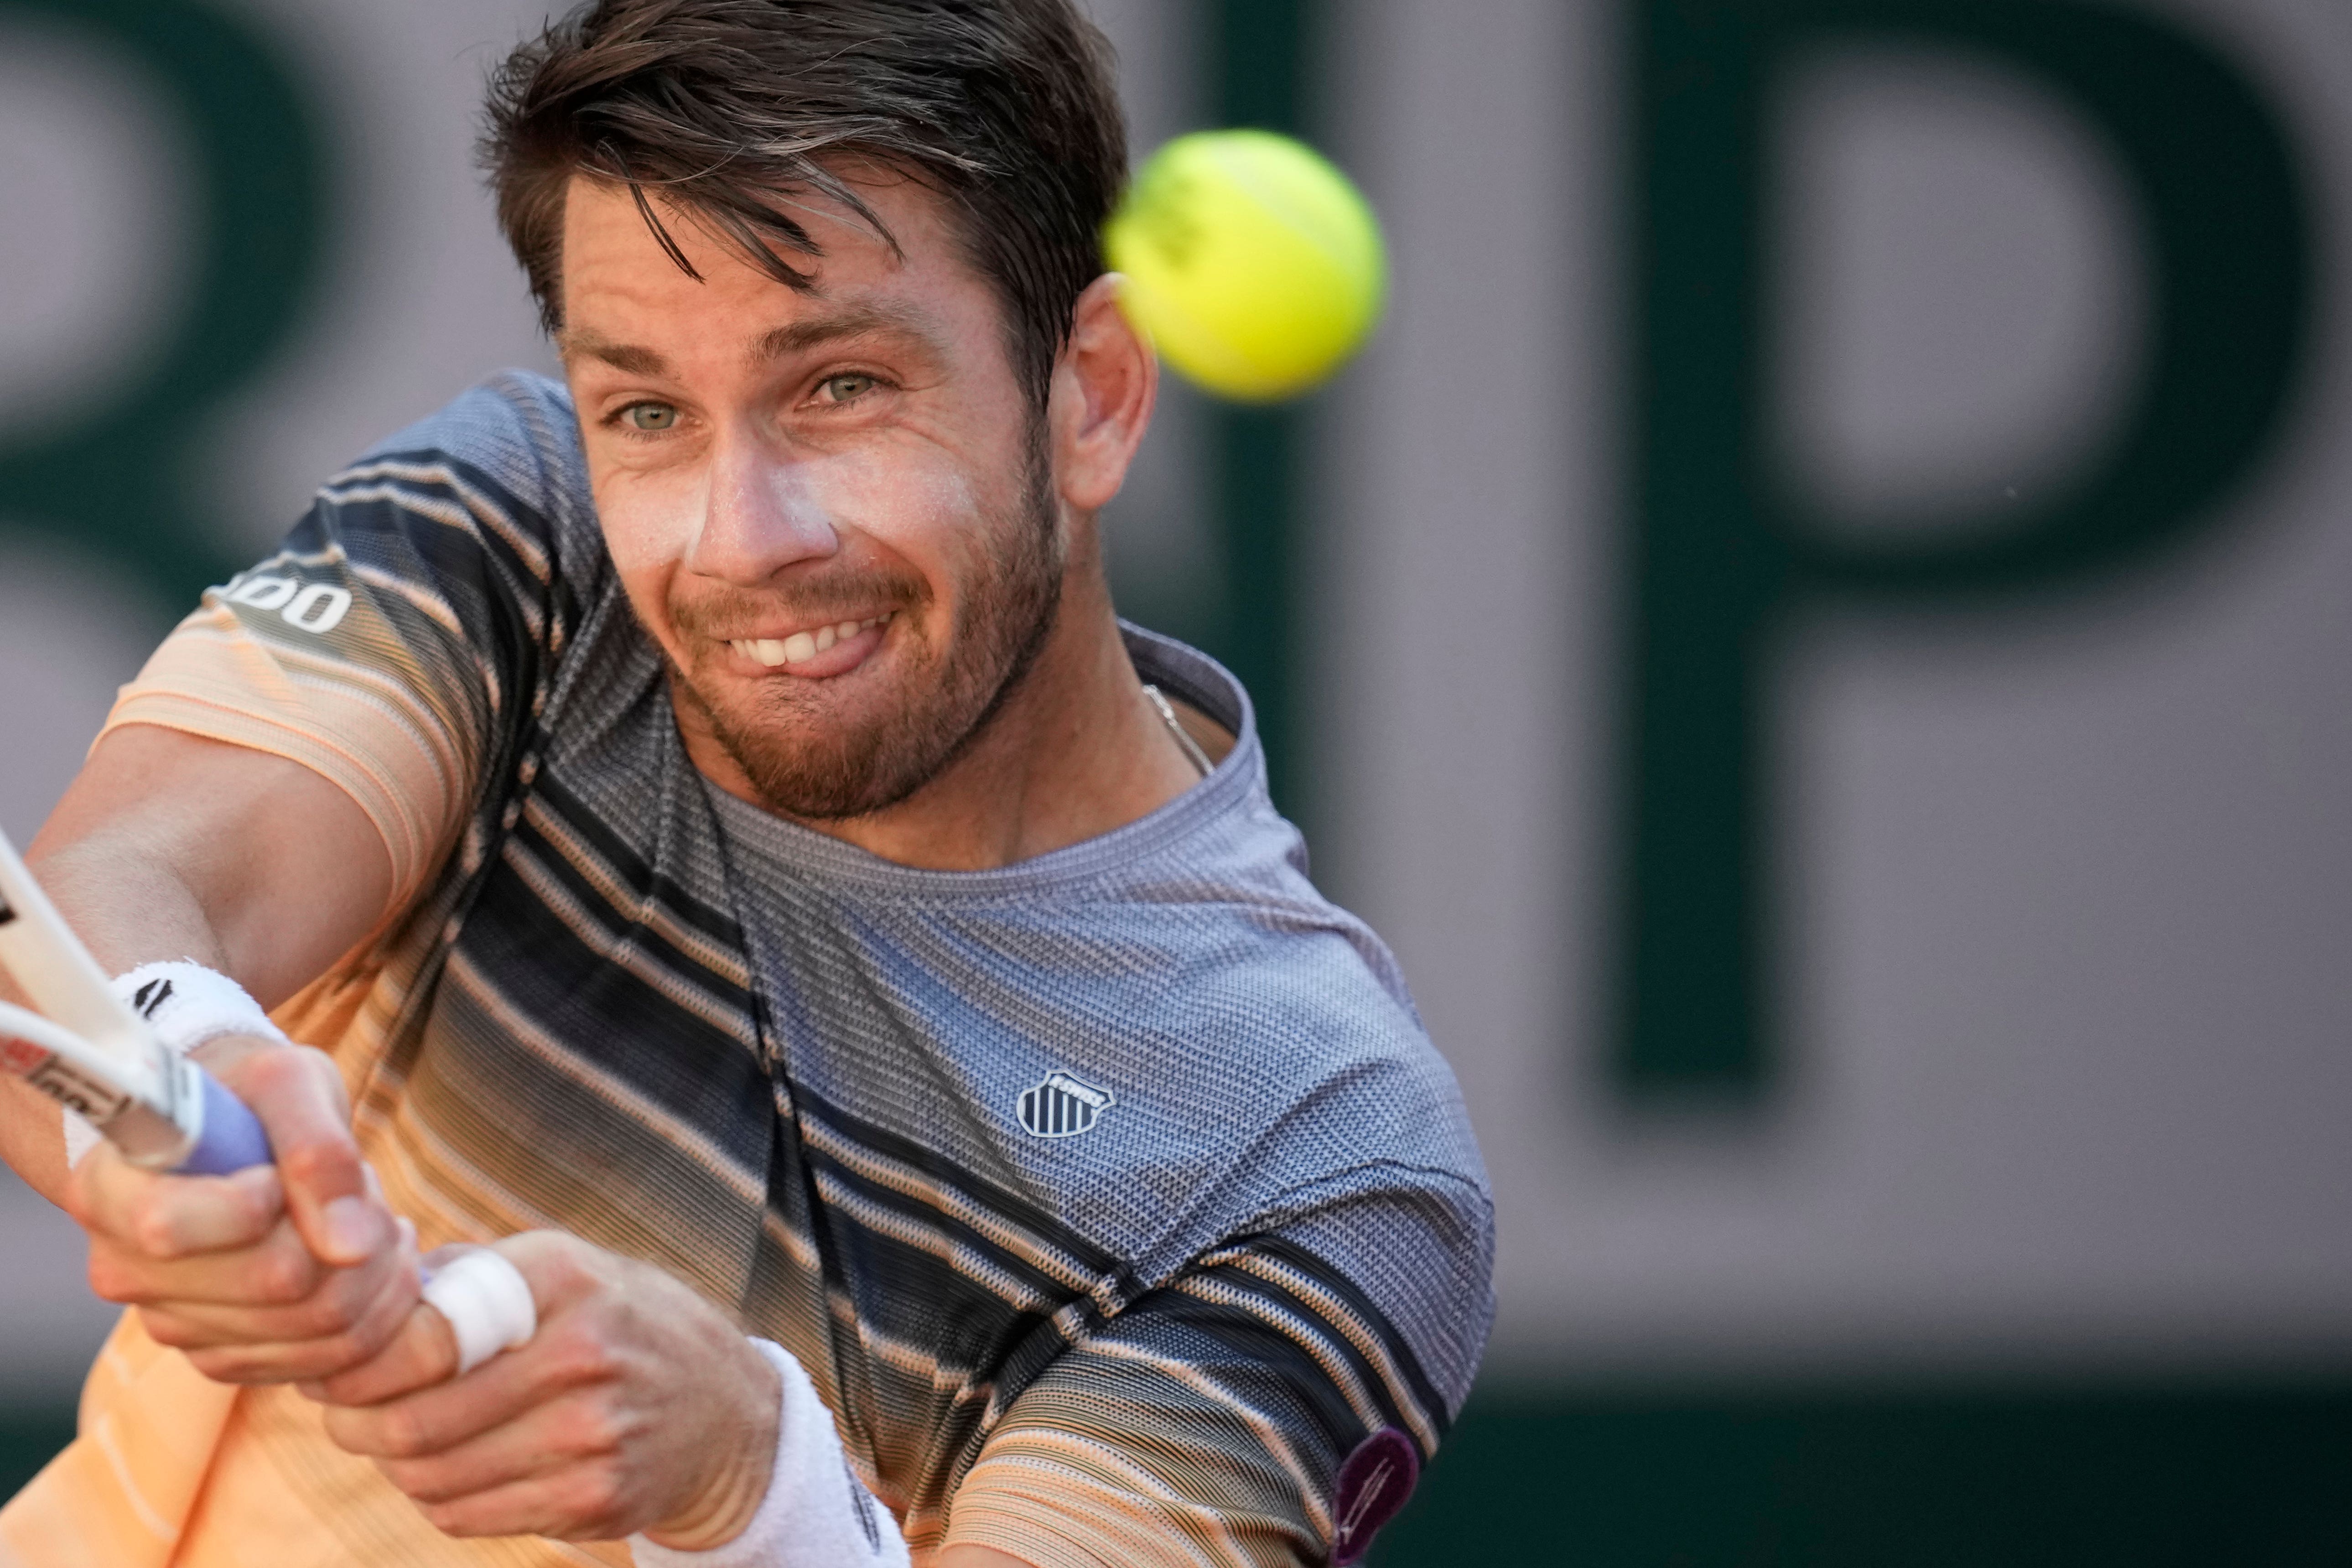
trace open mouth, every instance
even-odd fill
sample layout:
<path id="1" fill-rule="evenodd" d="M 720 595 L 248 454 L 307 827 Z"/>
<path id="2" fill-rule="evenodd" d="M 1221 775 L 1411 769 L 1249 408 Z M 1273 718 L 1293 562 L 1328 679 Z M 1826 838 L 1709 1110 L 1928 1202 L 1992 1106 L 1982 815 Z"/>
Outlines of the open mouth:
<path id="1" fill-rule="evenodd" d="M 863 619 L 848 619 L 795 632 L 782 638 L 730 638 L 728 646 L 742 658 L 766 670 L 783 670 L 795 675 L 821 678 L 842 673 L 857 666 L 880 645 L 888 624 L 898 615 L 895 610 Z"/>

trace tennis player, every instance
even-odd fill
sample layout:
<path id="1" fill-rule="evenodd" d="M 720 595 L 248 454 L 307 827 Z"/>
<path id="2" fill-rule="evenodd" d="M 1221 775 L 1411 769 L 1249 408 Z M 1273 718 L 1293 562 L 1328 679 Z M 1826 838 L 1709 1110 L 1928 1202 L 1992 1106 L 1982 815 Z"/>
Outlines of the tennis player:
<path id="1" fill-rule="evenodd" d="M 1353 1563 L 1404 1498 L 1468 1389 L 1490 1319 L 1491 1205 L 1458 1095 L 1380 940 L 1311 888 L 1297 834 L 1271 809 L 1245 693 L 1208 658 L 1115 618 L 1097 523 L 1149 423 L 1156 376 L 1096 248 L 1126 163 L 1105 44 L 1062 0 L 604 0 L 517 51 L 494 79 L 486 146 L 501 221 L 562 353 L 566 384 L 510 373 L 474 388 L 332 478 L 279 552 L 205 598 L 131 685 L 32 857 L 57 901 L 168 1041 L 198 1052 L 269 1128 L 278 1164 L 223 1179 L 146 1174 L 13 1087 L 5 1104 L 8 1159 L 89 1231 L 93 1285 L 129 1311 L 89 1378 L 78 1441 L 0 1515 L 0 1554 L 32 1566 L 934 1563 L 944 1568 Z"/>

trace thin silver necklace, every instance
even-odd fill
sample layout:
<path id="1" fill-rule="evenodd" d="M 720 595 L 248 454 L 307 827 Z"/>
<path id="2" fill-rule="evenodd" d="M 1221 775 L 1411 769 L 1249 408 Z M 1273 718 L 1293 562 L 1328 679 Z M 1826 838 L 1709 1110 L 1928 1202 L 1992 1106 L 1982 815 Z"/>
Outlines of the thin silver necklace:
<path id="1" fill-rule="evenodd" d="M 1143 683 L 1141 689 L 1158 712 L 1177 742 L 1202 777 L 1206 778 L 1213 770 L 1213 764 L 1195 740 L 1183 729 L 1171 705 L 1157 687 L 1150 683 Z"/>

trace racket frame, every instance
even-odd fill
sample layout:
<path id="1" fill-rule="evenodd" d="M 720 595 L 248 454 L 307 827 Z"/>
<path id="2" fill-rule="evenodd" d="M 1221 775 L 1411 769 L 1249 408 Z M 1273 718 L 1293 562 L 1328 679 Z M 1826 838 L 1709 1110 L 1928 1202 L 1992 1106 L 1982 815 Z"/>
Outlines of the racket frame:
<path id="1" fill-rule="evenodd" d="M 37 1040 L 9 1032 L 0 1021 L 0 1071 L 19 1078 L 65 1108 L 83 1116 L 135 1164 L 153 1170 L 173 1170 L 190 1155 L 202 1140 L 205 1101 L 200 1068 L 163 1045 L 134 1011 L 114 995 L 107 977 L 41 889 L 7 838 L 0 831 L 0 964 L 51 1026 Z"/>

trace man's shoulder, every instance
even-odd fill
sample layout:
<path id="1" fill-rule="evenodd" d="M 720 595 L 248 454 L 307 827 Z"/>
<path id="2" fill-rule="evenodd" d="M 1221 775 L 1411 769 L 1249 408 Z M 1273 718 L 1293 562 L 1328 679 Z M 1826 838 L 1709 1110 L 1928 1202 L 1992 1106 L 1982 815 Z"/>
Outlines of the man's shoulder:
<path id="1" fill-rule="evenodd" d="M 509 369 L 487 376 L 434 412 L 377 442 L 326 486 L 328 497 L 363 495 L 383 485 L 456 494 L 478 518 L 505 531 L 549 544 L 596 535 L 593 501 L 570 395 L 562 384 L 530 371 Z"/>
<path id="2" fill-rule="evenodd" d="M 1173 992 L 1168 1033 L 1187 1042 L 1190 1070 L 1174 1076 L 1174 1092 L 1197 1129 L 1222 1122 L 1244 1161 L 1260 1168 L 1248 1187 L 1265 1196 L 1319 1187 L 1349 1172 L 1383 1168 L 1410 1182 L 1412 1172 L 1468 1189 L 1483 1189 L 1485 1179 L 1454 1072 L 1430 1038 L 1385 945 L 1354 917 L 1318 900 L 1316 905 L 1239 905 L 1228 912 L 1257 940 L 1209 949 Z"/>
<path id="3" fill-rule="evenodd" d="M 362 458 L 362 462 L 406 453 L 436 452 L 489 468 L 507 467 L 525 458 L 551 467 L 579 464 L 579 446 L 572 401 L 564 384 L 536 372 L 512 368 L 491 374 L 461 392 L 438 408 L 375 443 Z"/>
<path id="4" fill-rule="evenodd" d="M 1063 918 L 1092 928 L 1093 945 L 1116 959 L 1095 976 L 1102 1052 L 1091 1064 L 1127 1079 L 1137 1134 L 1125 1153 L 1151 1176 L 1127 1188 L 1133 1200 L 1157 1188 L 1184 1217 L 1162 1240 L 1181 1249 L 1217 1239 L 1206 1231 L 1266 1224 L 1321 1194 L 1424 1189 L 1438 1202 L 1483 1210 L 1487 1183 L 1452 1068 L 1433 1044 L 1393 953 L 1367 922 L 1325 898 L 1307 875 L 1303 838 L 1267 797 L 1262 752 L 1245 692 L 1223 667 L 1184 646 L 1129 627 L 1129 648 L 1141 672 L 1200 707 L 1241 737 L 1234 753 L 1172 813 L 1168 836 L 1099 884 L 1101 901 L 1073 900 Z"/>
<path id="5" fill-rule="evenodd" d="M 1144 1278 L 1160 1276 L 1234 1235 L 1281 1226 L 1287 1216 L 1326 1203 L 1391 1202 L 1402 1193 L 1457 1212 L 1472 1230 L 1484 1225 L 1486 1181 L 1454 1076 L 1428 1037 L 1392 959 L 1367 926 L 1320 898 L 1277 857 L 1270 868 L 1262 853 L 1252 875 L 1202 867 L 1188 898 L 1154 899 L 1103 923 L 1094 973 L 1063 977 L 1072 1002 L 1051 1061 L 1030 1060 L 1015 1158 L 1081 1229 L 1132 1260 Z"/>
<path id="6" fill-rule="evenodd" d="M 1492 1310 L 1494 1208 L 1490 1186 L 1458 1081 L 1429 1035 L 1385 944 L 1361 921 L 1313 893 L 1237 901 L 1225 913 L 1257 940 L 1212 946 L 1203 966 L 1176 991 L 1174 1031 L 1189 1042 L 1181 1066 L 1163 1079 L 1178 1133 L 1173 1168 L 1182 1170 L 1185 1146 L 1212 1155 L 1193 1205 L 1144 1265 L 1147 1278 L 1195 1267 L 1231 1249 L 1291 1258 L 1309 1279 L 1356 1292 L 1404 1342 L 1452 1409 L 1466 1391 Z"/>

